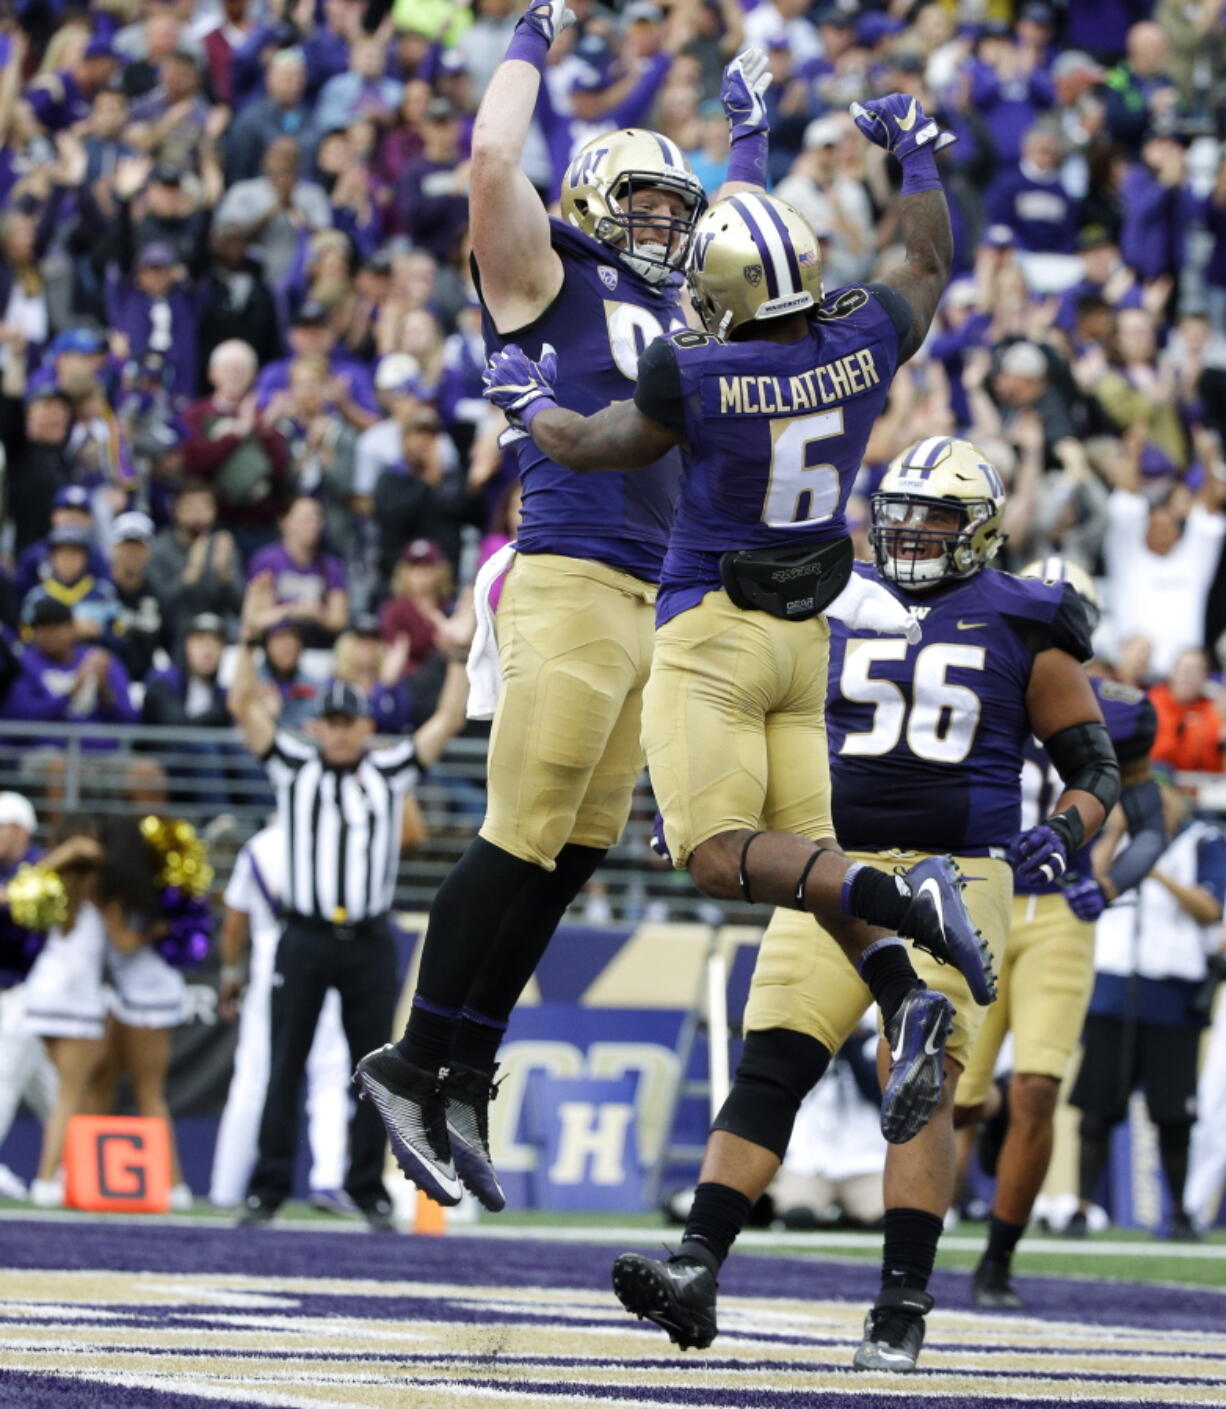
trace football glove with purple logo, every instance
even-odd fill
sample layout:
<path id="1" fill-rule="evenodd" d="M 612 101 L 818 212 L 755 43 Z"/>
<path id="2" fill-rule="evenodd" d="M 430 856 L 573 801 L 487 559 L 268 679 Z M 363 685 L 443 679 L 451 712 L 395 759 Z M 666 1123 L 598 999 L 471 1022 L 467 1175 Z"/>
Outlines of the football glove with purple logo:
<path id="1" fill-rule="evenodd" d="M 1063 888 L 1066 901 L 1073 913 L 1083 922 L 1092 923 L 1104 912 L 1109 902 L 1100 882 L 1092 876 L 1075 876 L 1068 879 Z"/>
<path id="2" fill-rule="evenodd" d="M 758 48 L 748 48 L 736 57 L 724 70 L 720 93 L 721 102 L 729 121 L 731 141 L 767 130 L 768 122 L 764 96 L 772 81 L 766 53 Z"/>
<path id="3" fill-rule="evenodd" d="M 484 397 L 503 412 L 513 427 L 526 431 L 535 415 L 541 411 L 557 406 L 554 389 L 557 372 L 557 358 L 552 346 L 545 345 L 540 362 L 534 362 L 516 344 L 509 344 L 489 358 L 483 375 Z"/>

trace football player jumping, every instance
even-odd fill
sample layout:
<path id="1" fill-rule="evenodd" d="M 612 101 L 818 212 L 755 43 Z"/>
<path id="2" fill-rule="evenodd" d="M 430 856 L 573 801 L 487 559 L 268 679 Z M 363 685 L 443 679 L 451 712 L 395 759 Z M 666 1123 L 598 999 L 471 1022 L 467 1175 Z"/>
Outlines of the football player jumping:
<path id="1" fill-rule="evenodd" d="M 1023 1303 L 1011 1283 L 1011 1261 L 1050 1165 L 1059 1087 L 1081 1035 L 1094 981 L 1095 931 L 1093 923 L 1111 901 L 1140 884 L 1167 845 L 1162 799 L 1148 762 L 1158 723 L 1154 709 L 1143 690 L 1095 676 L 1091 679 L 1121 771 L 1121 803 L 1130 838 L 1103 876 L 1095 876 L 1088 848 L 1054 857 L 1047 876 L 1021 870 L 1016 877 L 1012 924 L 1002 961 L 1000 1000 L 986 1016 L 956 1093 L 955 1124 L 966 1128 L 982 1117 L 987 1099 L 1001 1099 L 992 1082 L 996 1061 L 1006 1033 L 1014 1034 L 1013 1072 L 1008 1086 L 1006 1134 L 996 1153 L 996 1184 L 985 1252 L 973 1276 L 975 1304 L 984 1309 L 1015 1309 Z M 1022 786 L 1022 817 L 1025 828 L 1036 827 L 1049 811 L 1066 773 L 1052 747 L 1030 737 L 1026 744 Z M 1070 585 L 1096 620 L 1099 607 L 1095 584 L 1084 570 L 1064 559 L 1049 556 L 1026 567 L 1020 576 Z M 1110 1130 L 1085 1129 L 1092 1117 L 1083 1117 L 1083 1151 L 1105 1143 Z"/>
<path id="2" fill-rule="evenodd" d="M 465 1185 L 491 1211 L 506 1203 L 488 1152 L 488 1108 L 497 1051 L 510 1014 L 564 912 L 624 828 L 643 761 L 639 715 L 653 647 L 654 602 L 681 468 L 676 450 L 664 446 L 644 471 L 630 476 L 614 461 L 607 473 L 582 480 L 562 469 L 525 436 L 517 446 L 524 494 L 522 526 L 497 613 L 501 688 L 490 744 L 487 813 L 479 834 L 442 884 L 431 909 L 412 1012 L 403 1038 L 363 1058 L 355 1079 L 383 1116 L 397 1160 L 407 1176 L 441 1204 L 456 1204 Z M 568 367 L 562 403 L 588 414 L 632 393 L 640 351 L 664 332 L 683 327 L 679 272 L 707 198 L 675 142 L 651 131 L 621 129 L 581 148 L 564 176 L 560 220 L 551 220 L 519 164 L 550 46 L 573 17 L 560 0 L 538 0 L 524 13 L 480 106 L 473 135 L 470 211 L 474 262 L 490 349 L 516 340 L 538 356 L 551 345 Z M 766 56 L 750 49 L 728 66 L 720 94 L 732 129 L 728 190 L 758 190 L 766 168 Z"/>

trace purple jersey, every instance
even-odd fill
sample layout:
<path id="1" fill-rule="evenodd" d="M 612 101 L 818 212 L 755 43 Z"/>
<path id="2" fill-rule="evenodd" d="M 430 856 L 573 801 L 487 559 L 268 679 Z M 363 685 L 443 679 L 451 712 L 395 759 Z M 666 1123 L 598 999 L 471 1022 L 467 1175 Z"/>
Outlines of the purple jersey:
<path id="1" fill-rule="evenodd" d="M 1091 685 L 1098 700 L 1118 761 L 1124 765 L 1147 756 L 1153 744 L 1157 723 L 1154 707 L 1144 692 L 1131 686 L 1099 677 L 1091 677 Z M 1042 744 L 1031 735 L 1026 741 L 1022 779 L 1022 806 L 1021 829 L 1036 826 L 1055 811 L 1055 806 L 1065 787 Z M 1053 893 L 1061 888 L 1058 882 L 1028 881 L 1015 877 L 1015 891 L 1029 894 Z M 1070 860 L 1069 870 L 1090 874 L 1093 868 L 1090 862 L 1091 841 Z"/>
<path id="2" fill-rule="evenodd" d="M 657 613 L 658 625 L 697 605 L 706 593 L 720 588 L 719 557 L 727 551 L 817 545 L 847 536 L 844 513 L 874 422 L 884 409 L 903 341 L 911 334 L 911 315 L 901 296 L 884 286 L 848 287 L 831 294 L 810 320 L 808 334 L 792 344 L 758 340 L 730 341 L 686 330 L 663 339 L 643 357 L 635 400 L 641 411 L 685 438 L 684 481 L 663 571 Z"/>
<path id="3" fill-rule="evenodd" d="M 1056 645 L 1085 660 L 1090 654 L 1085 611 L 1072 589 L 989 569 L 921 594 L 907 594 L 867 564 L 856 563 L 856 571 L 880 583 L 919 617 L 923 639 L 912 647 L 903 637 L 850 631 L 833 619 L 827 708 L 836 836 L 848 850 L 912 849 L 970 855 L 1001 853 L 1019 830 L 1023 752 L 1031 730 L 1025 699 L 1035 653 Z"/>
<path id="4" fill-rule="evenodd" d="M 667 332 L 684 327 L 677 280 L 653 287 L 632 271 L 609 248 L 556 220 L 551 221 L 552 246 L 564 264 L 564 283 L 554 300 L 541 316 L 523 328 L 498 334 L 487 311 L 483 318 L 487 351 L 515 343 L 536 360 L 547 343 L 557 351 L 561 376 L 556 391 L 557 404 L 586 416 L 633 395 L 639 357 L 648 345 Z M 528 437 L 516 443 L 523 488 L 522 522 L 517 540 L 520 552 L 556 554 L 599 561 L 648 581 L 659 580 L 680 474 L 680 452 L 671 452 L 644 471 L 606 471 L 577 476 L 549 459 Z"/>
<path id="5" fill-rule="evenodd" d="M 248 562 L 247 571 L 249 581 L 262 574 L 272 573 L 275 583 L 276 599 L 279 604 L 325 606 L 328 594 L 334 590 L 346 590 L 347 582 L 344 563 L 337 557 L 321 552 L 308 564 L 298 564 L 281 543 L 273 543 L 257 551 Z"/>

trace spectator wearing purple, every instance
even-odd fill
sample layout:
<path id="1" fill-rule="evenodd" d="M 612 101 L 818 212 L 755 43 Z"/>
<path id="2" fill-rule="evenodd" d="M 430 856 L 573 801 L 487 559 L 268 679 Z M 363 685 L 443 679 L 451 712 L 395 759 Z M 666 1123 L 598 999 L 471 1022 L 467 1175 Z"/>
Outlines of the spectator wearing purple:
<path id="1" fill-rule="evenodd" d="M 1061 294 L 1054 325 L 1071 336 L 1076 326 L 1078 304 L 1082 299 L 1093 296 L 1104 299 L 1112 308 L 1136 307 L 1141 304 L 1142 289 L 1120 260 L 1118 246 L 1102 226 L 1087 226 L 1078 235 L 1077 246 L 1081 259 L 1083 273 L 1080 279 Z"/>
<path id="2" fill-rule="evenodd" d="M 75 127 L 89 117 L 94 95 L 105 86 L 117 71 L 119 59 L 109 41 L 96 37 L 89 40 L 80 59 L 71 68 L 51 72 L 36 78 L 25 90 L 23 98 L 34 123 L 40 131 L 53 135 Z"/>
<path id="3" fill-rule="evenodd" d="M 204 61 L 210 89 L 218 102 L 233 108 L 236 104 L 232 69 L 234 53 L 243 46 L 255 31 L 255 21 L 250 15 L 247 0 L 222 0 L 217 26 L 204 35 L 202 42 Z"/>
<path id="4" fill-rule="evenodd" d="M 269 145 L 279 137 L 292 138 L 299 149 L 310 149 L 315 141 L 312 110 L 304 100 L 307 72 L 302 50 L 296 48 L 275 50 L 265 71 L 267 96 L 248 105 L 232 123 L 226 137 L 225 173 L 227 185 L 232 186 L 258 177 L 264 168 L 264 158 Z"/>
<path id="5" fill-rule="evenodd" d="M 28 626 L 35 618 L 39 603 L 48 598 L 61 602 L 70 609 L 78 636 L 87 639 L 99 640 L 108 634 L 119 610 L 116 591 L 108 576 L 96 577 L 89 571 L 89 552 L 92 541 L 88 532 L 74 527 L 61 527 L 52 531 L 48 538 L 48 570 L 25 598 L 22 605 L 22 619 Z"/>
<path id="6" fill-rule="evenodd" d="M 72 481 L 72 463 L 66 446 L 72 425 L 72 405 L 65 392 L 50 377 L 37 380 L 23 396 L 0 395 L 0 440 L 6 456 L 7 509 L 15 527 L 15 549 L 19 554 L 48 533 L 56 493 Z"/>
<path id="7" fill-rule="evenodd" d="M 88 723 L 125 725 L 135 723 L 138 715 L 130 700 L 130 681 L 122 665 L 108 650 L 78 642 L 72 609 L 65 603 L 47 595 L 36 604 L 29 622 L 31 640 L 19 656 L 18 674 L 0 707 L 0 716 L 8 720 L 81 724 Z M 114 749 L 117 741 L 103 737 L 84 740 L 81 747 L 92 750 Z M 30 747 L 30 741 L 23 740 L 23 748 Z M 55 739 L 44 741 L 54 747 Z"/>
<path id="8" fill-rule="evenodd" d="M 138 252 L 151 244 L 168 244 L 174 251 L 177 259 L 194 277 L 204 268 L 208 252 L 209 214 L 198 207 L 184 183 L 183 167 L 162 161 L 153 166 L 146 158 L 125 158 L 118 165 L 112 187 L 116 209 L 111 240 L 98 243 L 123 273 L 130 273 L 136 265 Z"/>
<path id="9" fill-rule="evenodd" d="M 1005 172 L 994 184 L 987 195 L 986 212 L 989 221 L 1007 225 L 1014 231 L 1019 247 L 1030 253 L 1072 253 L 1075 249 L 1081 204 L 1070 195 L 1061 178 L 1059 137 L 1051 128 L 1038 123 L 1029 129 L 1023 138 L 1021 159 L 1017 169 Z"/>
<path id="10" fill-rule="evenodd" d="M 1226 155 L 1219 162 L 1214 188 L 1205 199 L 1202 212 L 1205 227 L 1213 242 L 1208 261 L 1204 272 L 1210 316 L 1214 331 L 1220 336 L 1226 334 Z"/>
<path id="11" fill-rule="evenodd" d="M 1184 267 L 1187 235 L 1198 213 L 1196 200 L 1185 179 L 1186 153 L 1182 140 L 1173 135 L 1153 135 L 1144 142 L 1140 161 L 1133 165 L 1125 176 L 1122 195 L 1124 221 L 1119 245 L 1124 260 L 1140 279 L 1150 281 L 1164 276 L 1177 280 Z"/>
<path id="12" fill-rule="evenodd" d="M 316 498 L 301 495 L 291 502 L 280 521 L 280 541 L 255 552 L 248 565 L 248 581 L 267 574 L 272 575 L 280 615 L 298 624 L 310 644 L 329 645 L 344 628 L 348 615 L 347 573 L 343 561 L 323 550 L 324 514 Z"/>
<path id="13" fill-rule="evenodd" d="M 108 280 L 107 299 L 108 316 L 112 326 L 126 338 L 130 356 L 140 366 L 157 373 L 173 401 L 185 403 L 197 393 L 198 303 L 184 279 L 175 250 L 168 244 L 157 242 L 143 247 L 137 254 L 134 276 L 126 279 L 113 267 Z"/>
<path id="14" fill-rule="evenodd" d="M 387 647 L 382 643 L 378 618 L 370 613 L 358 617 L 335 644 L 333 680 L 349 684 L 362 690 L 370 707 L 376 734 L 401 734 L 410 726 L 413 712 L 413 697 L 405 676 L 409 652 L 409 638 L 402 636 Z"/>
<path id="15" fill-rule="evenodd" d="M 110 576 L 114 587 L 117 609 L 102 641 L 121 661 L 132 680 L 143 681 L 152 667 L 156 653 L 171 644 L 159 598 L 149 577 L 151 547 L 155 532 L 152 520 L 144 512 L 130 511 L 118 516 L 113 524 Z"/>
<path id="16" fill-rule="evenodd" d="M 447 99 L 437 98 L 428 105 L 422 127 L 424 147 L 421 156 L 409 162 L 398 185 L 395 204 L 402 232 L 408 235 L 416 248 L 426 250 L 441 263 L 448 262 L 459 245 L 468 224 L 468 187 L 466 166 L 461 166 L 459 148 L 460 130 L 459 113 Z"/>
<path id="17" fill-rule="evenodd" d="M 158 66 L 157 83 L 151 90 L 131 103 L 132 139 L 146 150 L 155 150 L 161 162 L 171 165 L 197 166 L 209 116 L 209 105 L 203 96 L 201 70 L 196 57 L 182 49 L 176 49 L 164 58 Z"/>
<path id="18" fill-rule="evenodd" d="M 97 579 L 109 576 L 109 564 L 106 557 L 92 537 L 93 521 L 90 494 L 83 486 L 69 485 L 56 492 L 51 513 L 51 531 L 61 528 L 74 528 L 89 537 L 88 571 Z M 17 562 L 14 586 L 22 599 L 50 572 L 48 538 L 44 537 L 29 545 L 20 555 Z"/>
<path id="19" fill-rule="evenodd" d="M 1016 43 L 1007 29 L 987 33 L 979 43 L 977 56 L 969 66 L 971 78 L 971 103 L 986 123 L 1002 167 L 1014 166 L 1019 160 L 1021 135 L 1033 127 L 1041 112 L 1052 104 L 1051 80 L 1040 66 L 1041 57 L 1033 47 Z"/>
<path id="20" fill-rule="evenodd" d="M 292 363 L 300 357 L 317 357 L 326 360 L 330 373 L 336 384 L 337 410 L 361 431 L 378 420 L 378 406 L 368 368 L 338 345 L 326 308 L 312 300 L 306 300 L 294 314 L 288 337 L 291 356 L 279 359 L 264 367 L 256 380 L 257 401 L 261 408 L 267 408 L 276 394 L 288 388 Z"/>

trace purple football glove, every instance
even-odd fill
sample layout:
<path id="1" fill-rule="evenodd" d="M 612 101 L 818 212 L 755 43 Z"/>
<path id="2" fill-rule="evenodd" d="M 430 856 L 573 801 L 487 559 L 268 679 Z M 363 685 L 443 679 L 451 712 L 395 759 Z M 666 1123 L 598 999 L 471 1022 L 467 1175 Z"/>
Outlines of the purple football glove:
<path id="1" fill-rule="evenodd" d="M 904 162 L 921 148 L 930 147 L 934 153 L 957 141 L 956 134 L 941 130 L 937 123 L 926 114 L 916 99 L 903 94 L 897 93 L 862 103 L 852 103 L 849 110 L 858 128 L 867 139 L 894 155 L 900 162 Z"/>
<path id="2" fill-rule="evenodd" d="M 730 138 L 732 142 L 749 135 L 767 131 L 768 123 L 764 95 L 772 81 L 766 53 L 759 48 L 747 48 L 724 69 L 720 92 L 720 99 L 730 125 Z"/>
<path id="3" fill-rule="evenodd" d="M 1069 907 L 1080 920 L 1089 923 L 1096 921 L 1106 908 L 1109 902 L 1099 881 L 1092 876 L 1078 876 L 1069 879 L 1064 885 L 1064 896 Z"/>
<path id="4" fill-rule="evenodd" d="M 1054 882 L 1064 875 L 1068 867 L 1068 849 L 1065 841 L 1053 827 L 1045 823 L 1018 834 L 1009 846 L 1006 858 L 1019 879 L 1031 882 Z"/>
<path id="5" fill-rule="evenodd" d="M 526 431 L 537 413 L 556 406 L 554 387 L 557 371 L 557 358 L 551 346 L 545 345 L 540 363 L 534 362 L 516 344 L 509 344 L 489 358 L 482 378 L 485 398 L 504 412 L 512 426 Z"/>
<path id="6" fill-rule="evenodd" d="M 664 829 L 664 820 L 661 813 L 657 811 L 653 817 L 650 841 L 650 849 L 658 856 L 671 863 L 672 857 L 666 841 Z"/>
<path id="7" fill-rule="evenodd" d="M 576 17 L 573 11 L 567 8 L 564 0 L 538 0 L 531 4 L 517 22 L 516 29 L 531 29 L 542 37 L 547 45 L 551 45 L 558 34 L 575 23 Z"/>

